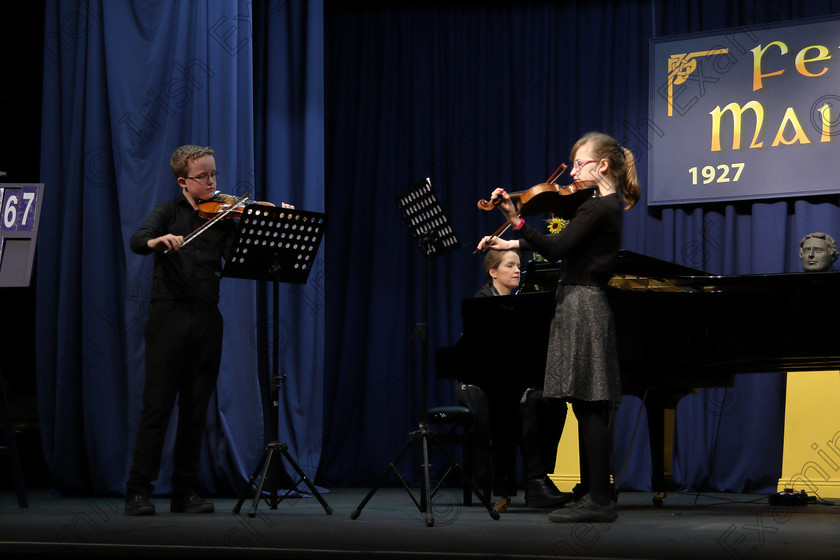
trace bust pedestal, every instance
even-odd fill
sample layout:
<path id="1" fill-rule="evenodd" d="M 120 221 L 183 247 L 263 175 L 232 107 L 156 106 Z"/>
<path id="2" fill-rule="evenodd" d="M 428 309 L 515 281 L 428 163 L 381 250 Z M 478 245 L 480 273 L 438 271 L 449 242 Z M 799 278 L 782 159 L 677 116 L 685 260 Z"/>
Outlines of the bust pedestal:
<path id="1" fill-rule="evenodd" d="M 840 405 L 840 371 L 789 372 L 787 376 L 782 473 L 778 483 L 778 492 L 788 488 L 824 497 L 840 497 Z"/>

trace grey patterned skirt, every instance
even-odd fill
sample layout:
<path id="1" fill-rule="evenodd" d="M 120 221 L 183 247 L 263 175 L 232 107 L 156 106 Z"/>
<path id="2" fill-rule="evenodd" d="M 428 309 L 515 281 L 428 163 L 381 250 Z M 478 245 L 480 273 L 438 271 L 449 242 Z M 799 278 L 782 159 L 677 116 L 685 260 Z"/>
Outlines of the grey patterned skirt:
<path id="1" fill-rule="evenodd" d="M 608 401 L 616 403 L 621 401 L 621 383 L 618 362 L 615 323 L 605 292 L 601 289 L 593 286 L 565 285 L 558 286 L 556 311 L 550 330 L 544 387 L 544 396 L 560 398 L 568 397 L 587 401 Z"/>

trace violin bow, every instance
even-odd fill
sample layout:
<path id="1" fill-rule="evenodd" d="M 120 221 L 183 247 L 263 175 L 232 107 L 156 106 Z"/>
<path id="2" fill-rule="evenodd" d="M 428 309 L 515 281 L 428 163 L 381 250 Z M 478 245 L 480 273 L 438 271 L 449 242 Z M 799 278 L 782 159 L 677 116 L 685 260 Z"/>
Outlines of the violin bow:
<path id="1" fill-rule="evenodd" d="M 565 163 L 561 163 L 560 165 L 549 178 L 545 183 L 556 183 L 556 181 L 565 171 L 567 167 Z"/>
<path id="2" fill-rule="evenodd" d="M 184 241 L 180 248 L 185 246 L 219 221 L 225 218 L 229 214 L 239 207 L 240 204 L 250 197 L 250 193 L 246 193 L 246 194 L 238 198 L 231 204 L 229 208 L 221 212 L 192 232 L 184 237 Z M 167 254 L 172 251 L 168 248 L 163 254 Z"/>

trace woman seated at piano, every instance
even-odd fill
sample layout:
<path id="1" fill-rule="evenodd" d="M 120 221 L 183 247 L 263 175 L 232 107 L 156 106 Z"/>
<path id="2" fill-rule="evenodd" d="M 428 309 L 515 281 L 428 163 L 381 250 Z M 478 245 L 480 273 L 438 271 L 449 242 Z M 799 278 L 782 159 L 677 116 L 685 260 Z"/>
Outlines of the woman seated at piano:
<path id="1" fill-rule="evenodd" d="M 519 286 L 521 270 L 521 252 L 517 249 L 503 251 L 493 250 L 487 251 L 483 261 L 483 266 L 486 282 L 474 297 L 480 297 L 504 295 L 511 295 Z"/>
<path id="2" fill-rule="evenodd" d="M 605 289 L 614 269 L 621 244 L 623 211 L 632 207 L 641 196 L 632 153 L 607 134 L 593 132 L 580 137 L 571 150 L 573 165 L 571 175 L 576 182 L 591 181 L 590 195 L 575 198 L 576 207 L 566 209 L 573 217 L 560 233 L 548 235 L 528 225 L 520 215 L 509 194 L 503 188 L 494 189 L 492 197 L 520 239 L 507 240 L 492 236 L 483 238 L 478 245 L 478 250 L 535 250 L 552 262 L 562 261 L 561 280 L 557 289 L 555 312 L 550 331 L 543 396 L 570 401 L 579 425 L 581 489 L 586 492 L 576 503 L 549 513 L 552 522 L 611 522 L 617 519 L 617 511 L 610 485 L 610 437 L 609 422 L 612 405 L 621 400 L 621 382 L 619 374 L 615 326 Z"/>
<path id="3" fill-rule="evenodd" d="M 475 474 L 480 478 L 492 474 L 493 493 L 499 498 L 495 505 L 496 511 L 505 511 L 510 502 L 510 497 L 517 495 L 516 448 L 520 444 L 526 478 L 525 501 L 528 507 L 541 508 L 545 507 L 556 508 L 571 500 L 571 494 L 560 493 L 546 475 L 554 469 L 556 452 L 566 414 L 566 404 L 556 399 L 542 399 L 541 388 L 517 386 L 515 379 L 503 384 L 488 382 L 481 387 L 460 383 L 456 392 L 458 401 L 472 410 L 476 418 L 476 445 Z M 507 296 L 516 292 L 520 282 L 521 254 L 519 250 L 489 250 L 484 257 L 483 267 L 486 283 L 473 297 Z"/>

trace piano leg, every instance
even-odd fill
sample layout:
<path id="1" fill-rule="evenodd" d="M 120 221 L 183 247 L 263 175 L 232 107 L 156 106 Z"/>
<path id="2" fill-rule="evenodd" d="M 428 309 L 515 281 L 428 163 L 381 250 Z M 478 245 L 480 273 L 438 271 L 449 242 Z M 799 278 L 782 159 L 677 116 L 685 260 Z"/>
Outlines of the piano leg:
<path id="1" fill-rule="evenodd" d="M 686 393 L 667 390 L 653 389 L 648 391 L 644 399 L 644 404 L 647 412 L 652 470 L 651 484 L 652 490 L 656 493 L 653 499 L 654 506 L 662 506 L 668 490 L 674 487 L 672 472 L 674 441 L 675 409 L 678 402 Z"/>
<path id="2" fill-rule="evenodd" d="M 491 448 L 493 479 L 493 495 L 505 498 L 517 496 L 518 484 L 516 473 L 517 448 L 520 443 L 522 424 L 519 412 L 519 407 L 522 391 L 511 387 L 503 387 L 493 384 L 487 384 L 484 388 L 488 400 L 490 419 Z"/>
<path id="3" fill-rule="evenodd" d="M 651 462 L 652 466 L 651 487 L 656 494 L 653 500 L 654 505 L 661 506 L 666 495 L 665 488 L 665 470 L 664 410 L 659 399 L 650 392 L 645 400 L 645 407 L 647 412 L 649 433 Z"/>

